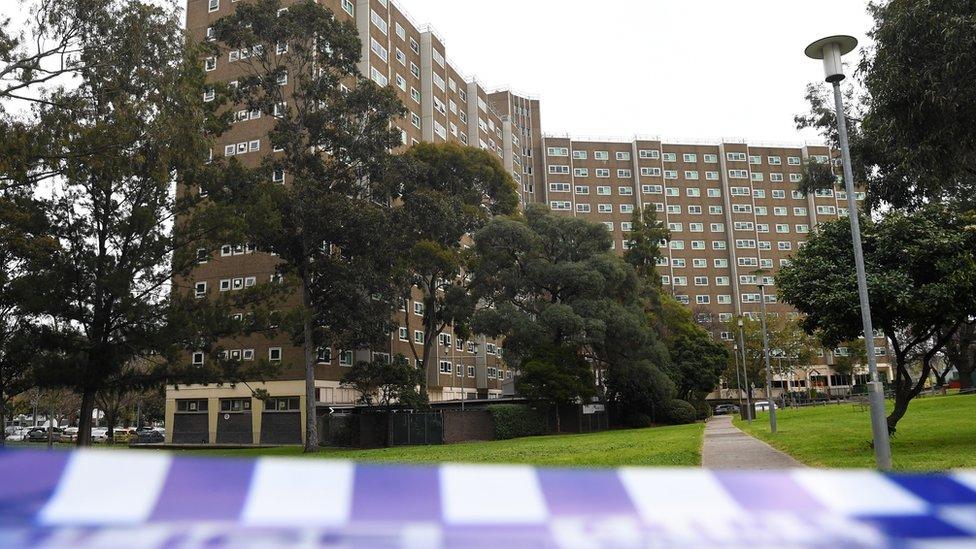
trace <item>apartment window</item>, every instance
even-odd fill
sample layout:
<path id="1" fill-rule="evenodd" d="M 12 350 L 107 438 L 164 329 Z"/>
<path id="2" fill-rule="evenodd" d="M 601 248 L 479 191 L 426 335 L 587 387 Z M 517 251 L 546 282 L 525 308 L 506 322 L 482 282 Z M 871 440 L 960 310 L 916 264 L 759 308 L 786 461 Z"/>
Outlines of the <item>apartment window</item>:
<path id="1" fill-rule="evenodd" d="M 423 331 L 421 330 L 414 330 L 414 342 L 418 344 L 424 344 L 425 340 L 425 335 Z"/>
<path id="2" fill-rule="evenodd" d="M 776 232 L 781 234 L 785 234 L 790 232 L 790 228 L 788 224 L 777 224 L 775 227 Z"/>
<path id="3" fill-rule="evenodd" d="M 715 278 L 715 282 L 717 286 L 729 286 L 730 284 L 730 278 L 726 276 L 719 276 Z"/>
<path id="4" fill-rule="evenodd" d="M 571 185 L 568 183 L 549 183 L 549 190 L 552 192 L 571 192 Z"/>
<path id="5" fill-rule="evenodd" d="M 712 244 L 712 249 L 715 250 L 726 250 L 727 248 L 727 243 L 724 241 L 713 241 Z"/>
<path id="6" fill-rule="evenodd" d="M 792 243 L 787 241 L 779 241 L 778 244 L 778 250 L 783 251 L 787 251 L 792 250 Z"/>
<path id="7" fill-rule="evenodd" d="M 339 360 L 340 366 L 345 366 L 347 367 L 352 366 L 353 360 L 353 355 L 352 351 L 341 351 L 339 354 Z"/>
<path id="8" fill-rule="evenodd" d="M 550 165 L 548 170 L 550 174 L 570 174 L 570 167 L 567 165 Z"/>
<path id="9" fill-rule="evenodd" d="M 553 156 L 564 157 L 569 156 L 569 149 L 565 147 L 549 147 L 547 150 L 549 156 Z"/>
<path id="10" fill-rule="evenodd" d="M 676 153 L 663 153 L 663 161 L 666 162 L 676 162 Z"/>
<path id="11" fill-rule="evenodd" d="M 701 215 L 703 211 L 702 206 L 698 205 L 689 205 L 688 208 L 688 213 L 691 215 Z"/>
<path id="12" fill-rule="evenodd" d="M 215 70 L 217 66 L 217 61 L 216 57 L 212 56 L 205 59 L 205 70 L 209 72 Z"/>
<path id="13" fill-rule="evenodd" d="M 618 178 L 627 179 L 632 178 L 632 170 L 628 169 L 618 169 L 617 172 L 617 176 Z"/>
<path id="14" fill-rule="evenodd" d="M 399 327 L 398 330 L 398 337 L 400 341 L 404 341 L 405 342 L 409 341 L 409 336 L 408 329 L 405 327 Z"/>
<path id="15" fill-rule="evenodd" d="M 644 159 L 656 159 L 660 158 L 660 150 L 648 150 L 644 149 L 639 151 L 639 158 Z"/>
<path id="16" fill-rule="evenodd" d="M 354 6 L 352 0 L 341 0 L 341 8 L 345 11 L 350 15 L 354 15 Z"/>
<path id="17" fill-rule="evenodd" d="M 703 259 L 693 259 L 693 267 L 698 268 L 707 268 L 707 260 Z"/>
<path id="18" fill-rule="evenodd" d="M 281 361 L 282 357 L 282 349 L 279 347 L 273 347 L 269 349 L 269 361 L 273 362 L 277 362 Z"/>
<path id="19" fill-rule="evenodd" d="M 678 178 L 678 174 L 677 170 L 665 170 L 664 173 L 664 178 L 667 180 L 674 180 Z"/>
<path id="20" fill-rule="evenodd" d="M 595 170 L 595 174 L 597 178 L 610 178 L 611 174 L 611 173 L 609 169 L 598 168 Z"/>
<path id="21" fill-rule="evenodd" d="M 772 182 L 779 183 L 784 181 L 784 178 L 782 173 L 771 173 L 770 176 L 770 181 Z"/>
<path id="22" fill-rule="evenodd" d="M 207 292 L 207 282 L 197 282 L 195 285 L 195 297 L 199 299 L 205 297 Z"/>
<path id="23" fill-rule="evenodd" d="M 413 304 L 413 308 L 414 314 L 419 316 L 423 316 L 425 311 L 425 307 L 423 302 L 415 301 Z"/>
<path id="24" fill-rule="evenodd" d="M 713 260 L 713 264 L 715 268 L 728 268 L 729 264 L 728 265 L 728 260 L 723 258 L 724 259 L 715 259 Z"/>
<path id="25" fill-rule="evenodd" d="M 630 204 L 621 204 L 619 207 L 620 213 L 633 213 L 634 209 L 634 205 Z"/>
<path id="26" fill-rule="evenodd" d="M 598 207 L 598 212 L 601 213 L 612 213 L 613 209 L 611 204 L 599 204 Z"/>
<path id="27" fill-rule="evenodd" d="M 760 156 L 749 156 L 749 164 L 752 165 L 761 165 L 762 163 L 762 157 Z"/>
<path id="28" fill-rule="evenodd" d="M 587 177 L 589 176 L 589 172 L 587 168 L 574 168 L 574 172 L 573 172 L 575 177 Z"/>
<path id="29" fill-rule="evenodd" d="M 683 232 L 683 223 L 673 222 L 672 223 L 668 223 L 668 230 L 672 232 L 672 233 L 679 232 Z"/>
<path id="30" fill-rule="evenodd" d="M 574 187 L 575 191 L 575 194 L 582 195 L 589 195 L 590 193 L 590 187 L 588 186 L 584 186 L 578 185 Z"/>
<path id="31" fill-rule="evenodd" d="M 660 168 L 641 168 L 640 172 L 641 176 L 652 177 L 657 177 L 661 176 L 662 172 Z"/>
<path id="32" fill-rule="evenodd" d="M 598 186 L 596 187 L 597 191 L 597 195 L 606 196 L 612 195 L 612 191 L 611 187 L 607 186 Z"/>
<path id="33" fill-rule="evenodd" d="M 748 170 L 734 169 L 729 170 L 729 177 L 732 179 L 749 179 L 749 174 Z"/>
<path id="34" fill-rule="evenodd" d="M 554 211 L 571 211 L 572 207 L 572 202 L 568 201 L 550 201 L 550 209 Z"/>
<path id="35" fill-rule="evenodd" d="M 631 160 L 631 154 L 632 153 L 628 152 L 619 151 L 615 153 L 616 160 L 621 161 L 627 161 Z"/>
<path id="36" fill-rule="evenodd" d="M 688 153 L 684 153 L 686 154 L 683 154 L 683 161 L 689 163 L 696 163 L 697 161 L 697 154 Z"/>
<path id="37" fill-rule="evenodd" d="M 732 161 L 743 162 L 747 160 L 747 156 L 745 153 L 737 152 L 727 152 L 727 160 Z"/>
<path id="38" fill-rule="evenodd" d="M 696 276 L 698 277 L 694 277 L 694 284 L 697 286 L 707 286 L 709 285 L 709 281 L 708 277 L 704 276 Z"/>
<path id="39" fill-rule="evenodd" d="M 641 187 L 642 193 L 647 194 L 663 194 L 663 185 L 642 185 Z"/>
<path id="40" fill-rule="evenodd" d="M 681 205 L 669 205 L 668 204 L 667 209 L 668 214 L 680 214 L 682 210 L 682 209 Z"/>
<path id="41" fill-rule="evenodd" d="M 751 175 L 751 181 L 758 182 L 762 182 L 764 179 L 764 174 L 760 172 L 752 172 Z"/>
<path id="42" fill-rule="evenodd" d="M 594 154 L 594 159 L 596 160 L 600 160 L 604 161 L 609 160 L 609 153 L 606 151 L 595 151 Z"/>
<path id="43" fill-rule="evenodd" d="M 699 172 L 697 171 L 685 171 L 684 174 L 684 178 L 687 180 L 698 180 L 699 178 Z"/>
<path id="44" fill-rule="evenodd" d="M 693 240 L 691 243 L 691 248 L 694 250 L 704 250 L 706 249 L 706 245 L 705 241 L 701 240 Z"/>
<path id="45" fill-rule="evenodd" d="M 785 191 L 783 190 L 772 190 L 772 198 L 775 199 L 785 199 Z"/>
<path id="46" fill-rule="evenodd" d="M 703 159 L 705 163 L 718 163 L 718 156 L 714 154 L 703 154 Z"/>
<path id="47" fill-rule="evenodd" d="M 780 165 L 782 164 L 781 157 L 777 156 L 767 156 L 767 161 L 769 165 Z"/>
<path id="48" fill-rule="evenodd" d="M 696 296 L 696 304 L 710 304 L 710 296 L 704 295 L 700 295 Z"/>
<path id="49" fill-rule="evenodd" d="M 219 0 L 209 0 L 208 3 L 208 12 L 213 12 L 219 10 L 219 6 L 220 2 Z"/>
<path id="50" fill-rule="evenodd" d="M 673 285 L 676 286 L 687 286 L 687 277 L 683 276 L 676 276 L 674 277 L 673 278 Z"/>
<path id="51" fill-rule="evenodd" d="M 585 160 L 589 157 L 587 151 L 583 150 L 574 150 L 572 154 L 572 157 L 577 160 Z"/>
<path id="52" fill-rule="evenodd" d="M 678 268 L 685 268 L 686 266 L 686 260 L 682 258 L 675 258 L 672 263 L 673 267 Z"/>
<path id="53" fill-rule="evenodd" d="M 805 224 L 799 224 L 794 226 L 797 233 L 801 234 L 805 234 L 809 233 L 809 226 Z"/>
<path id="54" fill-rule="evenodd" d="M 794 207 L 793 209 L 794 215 L 799 216 L 805 216 L 809 213 L 806 207 Z M 785 214 L 785 208 L 783 208 L 784 212 L 784 216 Z"/>
<path id="55" fill-rule="evenodd" d="M 576 207 L 576 211 L 580 213 L 590 213 L 591 211 L 591 205 L 589 204 L 577 204 Z"/>
<path id="56" fill-rule="evenodd" d="M 706 180 L 711 181 L 715 181 L 719 180 L 719 172 L 711 171 L 707 171 L 705 172 Z"/>
<path id="57" fill-rule="evenodd" d="M 791 173 L 790 175 L 789 173 L 790 182 L 794 183 L 798 183 L 802 181 L 802 174 L 795 173 Z"/>
<path id="58" fill-rule="evenodd" d="M 724 223 L 711 223 L 710 226 L 710 231 L 713 232 L 718 233 L 722 233 L 725 231 L 725 227 Z"/>
<path id="59" fill-rule="evenodd" d="M 632 196 L 633 194 L 633 187 L 629 186 L 622 186 L 618 187 L 618 193 L 622 196 Z"/>
<path id="60" fill-rule="evenodd" d="M 317 350 L 317 363 L 324 364 L 328 364 L 332 362 L 332 351 L 330 347 L 319 347 Z"/>

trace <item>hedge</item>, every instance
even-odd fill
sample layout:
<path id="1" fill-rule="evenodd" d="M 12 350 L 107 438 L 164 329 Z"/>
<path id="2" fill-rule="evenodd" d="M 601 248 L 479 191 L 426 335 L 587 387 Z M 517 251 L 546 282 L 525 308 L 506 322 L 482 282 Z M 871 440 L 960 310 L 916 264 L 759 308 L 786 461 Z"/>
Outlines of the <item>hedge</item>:
<path id="1" fill-rule="evenodd" d="M 500 440 L 548 434 L 546 416 L 541 412 L 527 405 L 507 404 L 489 405 L 488 410 L 491 415 L 496 439 Z"/>

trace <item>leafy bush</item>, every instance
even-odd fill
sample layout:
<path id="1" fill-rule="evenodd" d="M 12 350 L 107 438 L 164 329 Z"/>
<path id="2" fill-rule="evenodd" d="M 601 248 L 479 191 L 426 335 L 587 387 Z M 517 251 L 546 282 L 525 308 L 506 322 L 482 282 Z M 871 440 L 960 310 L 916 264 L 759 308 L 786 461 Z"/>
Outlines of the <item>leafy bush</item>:
<path id="1" fill-rule="evenodd" d="M 706 420 L 712 416 L 713 412 L 711 405 L 706 402 L 706 401 L 702 399 L 692 402 L 692 404 L 696 410 L 698 420 Z"/>
<path id="2" fill-rule="evenodd" d="M 627 426 L 633 428 L 646 428 L 652 426 L 653 422 L 651 417 L 646 414 L 637 412 L 639 413 L 633 413 L 626 417 L 624 421 Z"/>
<path id="3" fill-rule="evenodd" d="M 670 424 L 685 424 L 694 423 L 698 418 L 698 412 L 692 404 L 686 401 L 678 399 L 673 399 L 664 405 L 664 417 Z"/>
<path id="4" fill-rule="evenodd" d="M 547 421 L 543 413 L 526 405 L 504 404 L 488 406 L 488 410 L 491 415 L 496 439 L 500 440 L 547 434 Z"/>

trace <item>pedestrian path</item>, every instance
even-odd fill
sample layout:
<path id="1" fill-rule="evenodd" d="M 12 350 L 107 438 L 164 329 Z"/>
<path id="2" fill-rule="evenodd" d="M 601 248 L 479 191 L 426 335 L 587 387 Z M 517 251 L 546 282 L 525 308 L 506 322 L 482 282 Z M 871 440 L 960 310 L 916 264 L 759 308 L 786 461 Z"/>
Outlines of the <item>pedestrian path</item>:
<path id="1" fill-rule="evenodd" d="M 753 470 L 780 469 L 804 467 L 801 463 L 788 455 L 745 433 L 732 424 L 732 415 L 710 417 L 706 425 L 702 456 L 702 466 L 711 469 L 744 469 Z"/>

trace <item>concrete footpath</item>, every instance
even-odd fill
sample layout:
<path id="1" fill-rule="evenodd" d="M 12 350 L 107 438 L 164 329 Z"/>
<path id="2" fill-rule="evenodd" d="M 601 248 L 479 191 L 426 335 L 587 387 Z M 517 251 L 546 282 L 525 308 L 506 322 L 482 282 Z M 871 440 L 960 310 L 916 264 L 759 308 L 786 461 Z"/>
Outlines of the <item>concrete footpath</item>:
<path id="1" fill-rule="evenodd" d="M 706 425 L 702 456 L 702 466 L 711 469 L 746 469 L 753 470 L 780 469 L 804 467 L 801 463 L 788 455 L 745 433 L 732 424 L 732 415 L 710 417 Z"/>

